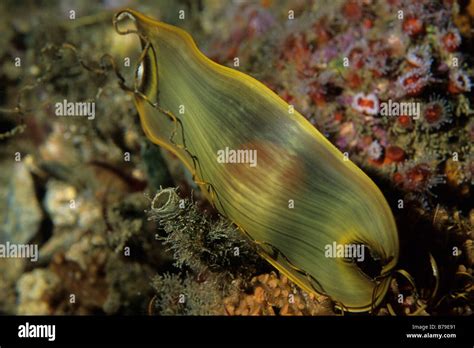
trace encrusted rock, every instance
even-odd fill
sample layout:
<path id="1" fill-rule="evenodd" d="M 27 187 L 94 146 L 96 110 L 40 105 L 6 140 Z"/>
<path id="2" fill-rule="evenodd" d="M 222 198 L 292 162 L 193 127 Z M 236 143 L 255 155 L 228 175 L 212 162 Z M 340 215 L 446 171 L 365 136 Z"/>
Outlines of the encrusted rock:
<path id="1" fill-rule="evenodd" d="M 7 241 L 20 244 L 27 243 L 33 238 L 38 231 L 43 215 L 39 204 L 37 200 L 32 176 L 27 167 L 23 162 L 16 162 L 12 170 L 6 198 L 7 205 L 0 227 L 0 243 L 4 243 Z"/>

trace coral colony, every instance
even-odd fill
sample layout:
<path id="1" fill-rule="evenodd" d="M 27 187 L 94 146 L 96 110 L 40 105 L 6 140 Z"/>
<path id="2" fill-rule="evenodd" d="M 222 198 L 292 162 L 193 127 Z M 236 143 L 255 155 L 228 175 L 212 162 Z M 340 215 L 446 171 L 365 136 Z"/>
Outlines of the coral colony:
<path id="1" fill-rule="evenodd" d="M 121 1 L 84 1 L 70 5 L 1 2 L 0 11 L 14 20 L 1 21 L 0 56 L 0 182 L 0 313 L 25 315 L 139 314 L 148 315 L 333 315 L 348 311 L 379 315 L 472 316 L 474 250 L 473 246 L 474 122 L 473 91 L 474 1 L 439 0 L 335 1 L 202 1 L 198 7 L 179 1 L 127 1 L 128 10 L 120 9 Z M 20 336 L 55 339 L 55 328 L 24 322 Z M 202 54 L 186 39 L 176 48 L 174 39 L 187 37 L 178 27 L 191 34 Z M 142 24 L 137 35 L 129 27 L 134 21 Z M 168 34 L 153 28 L 170 24 Z M 28 17 L 35 10 L 35 21 Z"/>

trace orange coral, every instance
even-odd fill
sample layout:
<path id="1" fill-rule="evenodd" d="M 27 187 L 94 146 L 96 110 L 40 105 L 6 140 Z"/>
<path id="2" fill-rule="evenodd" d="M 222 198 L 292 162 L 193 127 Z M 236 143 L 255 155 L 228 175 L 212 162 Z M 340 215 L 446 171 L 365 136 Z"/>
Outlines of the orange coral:
<path id="1" fill-rule="evenodd" d="M 226 298 L 224 302 L 225 310 L 228 315 L 333 315 L 330 302 L 326 297 L 306 293 L 297 287 L 285 276 L 272 272 L 253 277 L 250 283 L 250 288 L 251 292 L 242 292 L 236 293 Z"/>

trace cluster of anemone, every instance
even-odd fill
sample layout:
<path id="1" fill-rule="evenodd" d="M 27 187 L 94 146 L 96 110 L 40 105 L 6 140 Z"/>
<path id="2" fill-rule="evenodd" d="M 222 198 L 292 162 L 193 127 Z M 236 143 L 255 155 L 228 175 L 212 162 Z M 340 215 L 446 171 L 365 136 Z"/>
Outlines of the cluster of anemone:
<path id="1" fill-rule="evenodd" d="M 396 166 L 396 170 L 393 176 L 394 183 L 404 191 L 420 193 L 432 193 L 432 189 L 438 185 L 445 183 L 445 179 L 444 175 L 438 173 L 438 166 L 440 162 L 434 155 L 428 155 L 417 159 L 404 161 Z"/>
<path id="2" fill-rule="evenodd" d="M 272 88 L 284 99 L 302 113 L 342 151 L 356 154 L 362 165 L 377 166 L 386 174 L 391 172 L 392 165 L 396 164 L 400 171 L 391 179 L 394 184 L 407 190 L 422 191 L 443 182 L 434 172 L 441 171 L 443 161 L 428 164 L 420 162 L 415 155 L 425 152 L 428 146 L 439 146 L 441 156 L 455 151 L 443 143 L 435 143 L 444 135 L 461 129 L 466 132 L 463 116 L 459 114 L 461 100 L 466 98 L 472 90 L 472 70 L 469 66 L 472 60 L 465 52 L 466 43 L 452 16 L 456 7 L 448 1 L 442 2 L 398 0 L 383 2 L 345 1 L 337 11 L 338 16 L 319 15 L 319 9 L 314 16 L 301 15 L 293 21 L 288 21 L 280 32 L 274 23 L 271 44 L 276 49 L 274 65 L 284 82 L 280 81 L 270 72 L 267 77 Z M 381 117 L 382 104 L 390 101 L 405 103 L 416 103 L 420 105 L 420 115 L 401 114 L 394 117 Z"/>

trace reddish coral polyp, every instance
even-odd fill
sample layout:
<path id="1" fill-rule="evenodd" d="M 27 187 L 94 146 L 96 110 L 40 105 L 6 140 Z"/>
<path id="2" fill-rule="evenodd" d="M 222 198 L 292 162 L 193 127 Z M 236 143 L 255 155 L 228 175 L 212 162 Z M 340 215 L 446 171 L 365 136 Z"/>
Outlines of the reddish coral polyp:
<path id="1" fill-rule="evenodd" d="M 439 104 L 435 104 L 430 106 L 426 109 L 424 116 L 428 123 L 435 123 L 439 121 L 443 113 L 442 108 Z"/>
<path id="2" fill-rule="evenodd" d="M 363 49 L 359 47 L 355 47 L 350 51 L 349 55 L 349 59 L 351 63 L 356 69 L 360 69 L 364 66 L 365 62 L 365 58 Z"/>
<path id="3" fill-rule="evenodd" d="M 436 159 L 429 157 L 429 158 L 407 161 L 399 164 L 397 172 L 394 174 L 393 179 L 394 183 L 406 191 L 419 192 L 417 193 L 429 192 L 435 186 L 446 181 L 443 176 L 436 174 L 436 168 L 439 163 Z"/>
<path id="4" fill-rule="evenodd" d="M 404 128 L 411 128 L 412 124 L 412 121 L 410 116 L 404 115 L 402 115 L 398 117 L 398 123 Z"/>
<path id="5" fill-rule="evenodd" d="M 406 59 L 410 66 L 410 67 L 423 69 L 425 71 L 429 71 L 432 63 L 432 60 L 429 47 L 424 45 L 422 46 L 417 46 L 409 50 L 406 56 Z"/>
<path id="6" fill-rule="evenodd" d="M 379 101 L 377 96 L 373 93 L 366 95 L 362 93 L 358 93 L 353 97 L 352 106 L 355 110 L 369 115 L 374 115 L 378 114 L 379 110 Z"/>
<path id="7" fill-rule="evenodd" d="M 422 34 L 424 31 L 424 25 L 422 20 L 416 17 L 412 16 L 413 17 L 407 17 L 404 21 L 402 25 L 402 28 L 404 32 L 411 36 L 416 36 Z"/>
<path id="8" fill-rule="evenodd" d="M 460 70 L 456 70 L 456 71 L 451 72 L 449 78 L 448 91 L 452 94 L 458 94 L 471 91 L 471 83 L 469 77 L 464 71 Z"/>
<path id="9" fill-rule="evenodd" d="M 446 51 L 450 52 L 454 52 L 457 50 L 461 43 L 461 37 L 458 31 L 454 29 L 450 29 L 442 36 L 441 41 L 443 46 Z"/>
<path id="10" fill-rule="evenodd" d="M 423 187 L 428 180 L 431 175 L 430 169 L 428 165 L 422 163 L 422 164 L 417 165 L 412 168 L 408 171 L 407 171 L 405 175 L 407 180 L 406 183 L 406 188 L 410 190 L 418 191 Z"/>
<path id="11" fill-rule="evenodd" d="M 416 96 L 420 94 L 428 83 L 430 77 L 428 72 L 424 69 L 413 69 L 404 74 L 405 75 L 400 76 L 397 82 L 402 91 L 402 95 Z"/>
<path id="12" fill-rule="evenodd" d="M 389 146 L 386 148 L 385 155 L 385 164 L 387 164 L 401 162 L 405 159 L 405 153 L 403 149 L 397 146 Z"/>
<path id="13" fill-rule="evenodd" d="M 424 107 L 423 114 L 423 119 L 424 123 L 422 125 L 422 129 L 439 129 L 441 125 L 451 122 L 450 115 L 451 111 L 451 107 L 449 103 L 445 99 L 438 97 L 432 97 L 429 103 Z"/>
<path id="14" fill-rule="evenodd" d="M 363 12 L 362 8 L 361 3 L 360 1 L 351 1 L 353 0 L 346 2 L 342 9 L 344 16 L 349 20 L 354 21 L 358 21 L 362 18 Z"/>

